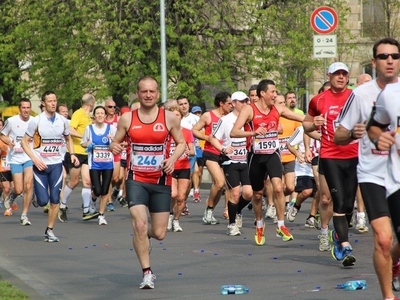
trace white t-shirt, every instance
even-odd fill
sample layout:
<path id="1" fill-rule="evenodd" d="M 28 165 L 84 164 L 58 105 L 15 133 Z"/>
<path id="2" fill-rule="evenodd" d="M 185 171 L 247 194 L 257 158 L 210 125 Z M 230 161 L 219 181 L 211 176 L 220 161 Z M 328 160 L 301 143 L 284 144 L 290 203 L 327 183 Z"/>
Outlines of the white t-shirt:
<path id="1" fill-rule="evenodd" d="M 225 116 L 220 119 L 218 124 L 213 132 L 213 136 L 222 142 L 222 147 L 226 148 L 230 146 L 234 147 L 234 150 L 232 154 L 225 154 L 231 159 L 222 163 L 222 165 L 227 165 L 231 163 L 247 163 L 247 155 L 246 142 L 246 138 L 231 138 L 230 133 L 237 119 L 237 115 L 236 117 L 232 112 Z"/>
<path id="2" fill-rule="evenodd" d="M 342 126 L 348 130 L 352 130 L 357 123 L 362 123 L 368 120 L 371 116 L 371 112 L 381 90 L 377 84 L 376 80 L 367 82 L 353 90 L 347 101 L 338 117 L 338 121 Z M 359 157 L 357 171 L 358 182 L 363 183 L 373 183 L 384 187 L 384 178 L 388 155 L 388 151 L 378 151 L 370 140 L 367 133 L 359 141 L 359 145 L 358 149 Z"/>
<path id="3" fill-rule="evenodd" d="M 68 136 L 70 133 L 67 119 L 57 113 L 55 113 L 54 121 L 50 120 L 45 112 L 43 112 L 32 119 L 25 133 L 34 140 L 33 145 L 33 150 L 35 155 L 48 165 L 52 165 L 62 163 L 64 157 L 62 154 L 63 140 L 63 136 Z"/>
<path id="4" fill-rule="evenodd" d="M 14 147 L 8 151 L 6 161 L 7 164 L 23 164 L 31 159 L 29 157 L 22 148 L 21 141 L 27 129 L 29 124 L 33 117 L 31 115 L 28 121 L 23 121 L 19 115 L 15 116 L 11 117 L 6 120 L 4 126 L 1 131 L 1 135 L 2 134 L 9 137 L 14 143 Z M 32 148 L 32 141 L 30 141 L 30 145 Z"/>
<path id="5" fill-rule="evenodd" d="M 181 121 L 181 126 L 188 129 L 188 130 L 192 130 L 193 126 L 199 121 L 199 117 L 191 113 L 190 112 L 187 116 L 182 118 Z"/>
<path id="6" fill-rule="evenodd" d="M 298 127 L 297 127 L 288 141 L 289 144 L 294 147 L 294 146 L 299 145 L 298 150 L 299 151 L 303 153 L 305 153 L 305 149 L 303 139 L 304 129 L 302 125 Z M 295 173 L 296 177 L 303 176 L 315 177 L 313 175 L 312 167 L 311 163 L 307 163 L 307 162 L 302 163 L 298 162 L 297 158 L 296 157 L 295 164 Z M 311 150 L 314 143 L 314 140 L 310 138 L 310 148 Z"/>
<path id="7" fill-rule="evenodd" d="M 389 196 L 400 189 L 400 112 L 400 102 L 398 101 L 400 97 L 400 82 L 388 84 L 385 88 L 379 95 L 376 104 L 376 111 L 373 117 L 374 120 L 379 123 L 385 125 L 389 124 L 393 131 L 395 128 L 397 132 L 395 136 L 396 143 L 392 145 L 389 154 L 389 158 L 386 165 L 385 163 L 381 168 L 377 168 L 373 173 L 377 176 L 384 176 L 385 180 L 384 184 L 386 188 L 386 195 Z"/>

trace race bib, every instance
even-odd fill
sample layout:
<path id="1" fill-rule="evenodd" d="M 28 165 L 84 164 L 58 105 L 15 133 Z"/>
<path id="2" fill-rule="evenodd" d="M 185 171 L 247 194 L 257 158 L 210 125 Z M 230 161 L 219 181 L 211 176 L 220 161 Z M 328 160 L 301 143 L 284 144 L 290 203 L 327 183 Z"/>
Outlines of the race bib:
<path id="1" fill-rule="evenodd" d="M 291 153 L 287 147 L 287 142 L 290 138 L 291 137 L 287 137 L 279 139 L 279 146 L 280 144 L 279 148 L 281 155 L 290 155 Z"/>
<path id="2" fill-rule="evenodd" d="M 15 145 L 14 143 L 13 151 L 16 153 L 20 153 L 24 152 L 23 147 L 22 149 L 21 142 L 23 137 L 21 136 L 17 136 L 15 140 Z"/>
<path id="3" fill-rule="evenodd" d="M 41 151 L 40 156 L 45 157 L 51 157 L 60 156 L 60 150 L 62 146 L 62 139 L 42 139 L 41 142 L 41 147 L 42 147 Z"/>
<path id="4" fill-rule="evenodd" d="M 278 149 L 279 145 L 278 132 L 276 131 L 272 131 L 274 132 L 269 132 L 262 136 L 259 135 L 254 138 L 253 142 L 253 146 L 254 154 L 271 154 L 275 152 Z"/>
<path id="5" fill-rule="evenodd" d="M 169 153 L 169 157 L 171 157 L 174 152 L 176 148 L 176 146 L 175 142 L 171 142 L 170 147 Z M 186 143 L 186 148 L 184 153 L 177 159 L 180 160 L 187 158 L 187 156 L 185 152 L 189 149 L 188 148 L 187 144 Z"/>
<path id="6" fill-rule="evenodd" d="M 127 158 L 127 151 L 124 149 L 121 153 L 121 160 L 126 160 Z"/>
<path id="7" fill-rule="evenodd" d="M 7 164 L 6 160 L 6 156 L 1 156 L 1 164 L 2 170 L 3 172 L 10 171 L 10 166 L 11 165 Z"/>
<path id="8" fill-rule="evenodd" d="M 247 160 L 247 156 L 246 141 L 241 141 L 243 142 L 232 142 L 231 145 L 234 149 L 232 154 L 227 154 L 227 155 L 231 160 L 238 161 L 245 161 Z"/>
<path id="9" fill-rule="evenodd" d="M 164 151 L 164 145 L 153 145 L 135 144 L 131 144 L 131 170 L 138 172 L 153 172 L 158 171 L 162 169 L 162 162 L 165 158 Z"/>
<path id="10" fill-rule="evenodd" d="M 103 146 L 105 145 L 99 146 L 101 145 L 95 145 L 93 149 L 93 162 L 100 163 L 104 163 L 113 162 L 113 156 L 109 148 L 109 146 Z"/>

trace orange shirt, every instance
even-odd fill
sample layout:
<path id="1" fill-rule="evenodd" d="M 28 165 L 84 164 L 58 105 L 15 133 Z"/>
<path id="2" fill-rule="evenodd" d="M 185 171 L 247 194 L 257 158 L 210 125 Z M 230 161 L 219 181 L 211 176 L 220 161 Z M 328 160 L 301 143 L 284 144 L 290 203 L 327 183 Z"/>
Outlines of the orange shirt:
<path id="1" fill-rule="evenodd" d="M 2 141 L 0 139 L 0 172 L 6 172 L 10 171 L 10 167 L 9 164 L 6 163 L 6 159 L 9 147 Z"/>
<path id="2" fill-rule="evenodd" d="M 279 135 L 278 135 L 280 146 L 281 161 L 284 163 L 290 162 L 295 160 L 295 156 L 288 150 L 286 143 L 296 129 L 298 127 L 302 125 L 300 122 L 287 119 L 283 117 L 279 117 L 279 122 L 283 128 L 283 133 Z"/>

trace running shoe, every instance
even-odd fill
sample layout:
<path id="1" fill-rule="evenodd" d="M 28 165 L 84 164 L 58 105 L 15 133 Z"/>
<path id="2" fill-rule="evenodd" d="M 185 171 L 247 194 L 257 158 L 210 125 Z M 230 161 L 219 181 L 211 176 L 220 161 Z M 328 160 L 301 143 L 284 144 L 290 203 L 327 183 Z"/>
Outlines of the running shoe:
<path id="1" fill-rule="evenodd" d="M 5 216 L 12 216 L 12 208 L 9 208 L 5 210 L 4 215 Z"/>
<path id="2" fill-rule="evenodd" d="M 355 256 L 353 255 L 351 246 L 344 246 L 346 247 L 342 247 L 342 253 L 343 259 L 342 263 L 344 267 L 347 267 L 352 266 L 355 264 L 356 260 Z"/>
<path id="3" fill-rule="evenodd" d="M 267 208 L 267 198 L 266 197 L 262 197 L 262 211 L 265 211 Z"/>
<path id="4" fill-rule="evenodd" d="M 193 197 L 194 195 L 194 189 L 192 188 L 189 193 L 188 197 Z"/>
<path id="5" fill-rule="evenodd" d="M 37 201 L 37 198 L 36 198 L 34 193 L 33 193 L 31 201 L 32 205 L 36 208 L 40 206 L 39 205 Z"/>
<path id="6" fill-rule="evenodd" d="M 110 203 L 107 203 L 106 210 L 107 212 L 111 212 L 115 210 L 114 206 L 112 202 L 108 202 Z"/>
<path id="7" fill-rule="evenodd" d="M 276 235 L 277 237 L 281 237 L 283 241 L 289 241 L 293 240 L 293 236 L 290 233 L 286 226 L 285 227 L 284 225 L 279 228 L 277 226 L 276 231 Z"/>
<path id="8" fill-rule="evenodd" d="M 86 221 L 97 218 L 99 215 L 99 213 L 95 211 L 92 210 L 94 209 L 88 209 L 85 213 L 85 211 L 84 209 L 83 216 L 83 221 Z"/>
<path id="9" fill-rule="evenodd" d="M 169 215 L 167 227 L 167 229 L 169 232 L 172 228 L 172 222 L 174 218 L 174 215 Z"/>
<path id="10" fill-rule="evenodd" d="M 190 213 L 188 209 L 188 207 L 186 204 L 181 213 L 182 216 L 188 216 Z"/>
<path id="11" fill-rule="evenodd" d="M 288 211 L 286 215 L 286 217 L 290 222 L 294 222 L 295 219 L 299 210 L 295 207 L 294 206 L 290 206 Z"/>
<path id="12" fill-rule="evenodd" d="M 197 203 L 201 202 L 201 198 L 199 190 L 195 190 L 194 193 L 193 199 L 195 203 Z"/>
<path id="13" fill-rule="evenodd" d="M 331 230 L 329 233 L 329 240 L 331 245 L 338 248 L 341 246 L 336 230 Z"/>
<path id="14" fill-rule="evenodd" d="M 48 202 L 43 208 L 43 212 L 46 213 L 48 213 L 50 208 L 50 202 Z M 34 202 L 35 201 L 32 201 L 32 205 Z"/>
<path id="15" fill-rule="evenodd" d="M 238 228 L 242 228 L 242 215 L 240 214 L 236 214 L 235 222 Z"/>
<path id="16" fill-rule="evenodd" d="M 120 204 L 122 207 L 128 207 L 128 204 L 125 198 L 121 196 L 121 198 L 120 196 L 117 200 Z"/>
<path id="17" fill-rule="evenodd" d="M 183 232 L 183 230 L 179 223 L 179 220 L 173 220 L 172 225 L 173 231 L 176 232 Z"/>
<path id="18" fill-rule="evenodd" d="M 395 291 L 400 291 L 400 279 L 399 281 L 400 273 L 400 264 L 398 260 L 397 262 L 393 263 L 392 268 L 392 289 Z"/>
<path id="19" fill-rule="evenodd" d="M 319 240 L 319 251 L 323 252 L 324 251 L 330 251 L 331 249 L 331 245 L 329 241 L 329 235 L 327 234 L 322 234 L 322 233 L 318 236 Z"/>
<path id="20" fill-rule="evenodd" d="M 208 225 L 214 225 L 219 224 L 219 221 L 216 219 L 215 218 L 213 214 L 213 210 L 209 209 L 206 209 L 204 213 L 203 220 L 204 223 Z"/>
<path id="21" fill-rule="evenodd" d="M 19 208 L 17 203 L 11 202 L 12 209 L 13 211 L 17 211 L 18 209 Z"/>
<path id="22" fill-rule="evenodd" d="M 273 220 L 274 225 L 275 224 L 278 223 L 278 219 L 276 215 Z"/>
<path id="23" fill-rule="evenodd" d="M 156 278 L 157 277 L 153 274 L 149 272 L 145 274 L 143 274 L 143 280 L 139 287 L 141 289 L 154 289 L 154 281 Z"/>
<path id="24" fill-rule="evenodd" d="M 115 187 L 113 187 L 111 196 L 112 200 L 113 201 L 117 200 L 117 199 L 120 189 L 119 189 Z"/>
<path id="25" fill-rule="evenodd" d="M 44 241 L 47 242 L 59 242 L 59 239 L 56 237 L 51 229 L 49 229 L 45 232 L 45 236 Z"/>
<path id="26" fill-rule="evenodd" d="M 255 241 L 257 245 L 264 245 L 265 241 L 264 231 L 265 227 L 265 226 L 264 222 L 262 227 L 256 227 L 255 236 Z"/>
<path id="27" fill-rule="evenodd" d="M 227 230 L 226 234 L 230 236 L 237 236 L 241 235 L 241 233 L 236 223 L 232 224 L 231 224 L 227 226 Z"/>
<path id="28" fill-rule="evenodd" d="M 276 215 L 276 209 L 274 205 L 268 205 L 267 208 L 265 215 L 266 220 L 268 218 L 269 218 L 273 219 Z"/>
<path id="29" fill-rule="evenodd" d="M 23 226 L 27 226 L 31 225 L 31 223 L 26 215 L 22 216 L 21 215 L 20 221 L 20 225 Z"/>
<path id="30" fill-rule="evenodd" d="M 107 222 L 104 216 L 105 215 L 99 215 L 98 218 L 98 224 L 101 225 L 107 225 Z"/>
<path id="31" fill-rule="evenodd" d="M 370 230 L 369 229 L 366 225 L 367 222 L 366 217 L 364 212 L 364 216 L 361 215 L 357 213 L 356 216 L 356 227 L 355 225 L 356 230 L 360 232 L 361 233 L 366 233 Z"/>
<path id="32" fill-rule="evenodd" d="M 223 213 L 223 218 L 225 219 L 229 219 L 229 214 L 227 209 L 225 209 Z"/>
<path id="33" fill-rule="evenodd" d="M 310 217 L 306 219 L 305 227 L 308 228 L 315 228 L 315 219 L 314 217 Z"/>
<path id="34" fill-rule="evenodd" d="M 68 221 L 67 214 L 68 207 L 67 206 L 61 207 L 63 206 L 61 203 L 58 213 L 58 219 L 62 222 L 66 222 Z"/>
<path id="35" fill-rule="evenodd" d="M 249 202 L 249 204 L 247 206 L 249 210 L 253 210 L 252 209 L 253 206 L 251 202 Z"/>

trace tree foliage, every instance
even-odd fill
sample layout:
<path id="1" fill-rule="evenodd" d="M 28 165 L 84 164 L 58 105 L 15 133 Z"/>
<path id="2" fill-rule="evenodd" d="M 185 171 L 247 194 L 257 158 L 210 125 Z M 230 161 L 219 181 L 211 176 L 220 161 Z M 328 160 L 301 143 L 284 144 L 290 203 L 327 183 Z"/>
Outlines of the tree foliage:
<path id="1" fill-rule="evenodd" d="M 0 92 L 13 102 L 21 95 L 39 94 L 46 89 L 54 90 L 61 102 L 72 104 L 81 98 L 82 94 L 88 92 L 95 93 L 97 98 L 113 97 L 119 106 L 128 101 L 130 93 L 134 92 L 137 80 L 144 75 L 153 75 L 160 80 L 160 9 L 158 1 L 131 0 L 21 0 L 17 1 L 7 0 L 1 7 L 1 22 L 4 35 L 0 37 Z M 193 103 L 211 99 L 214 91 L 222 89 L 235 90 L 240 82 L 245 83 L 251 78 L 264 78 L 274 76 L 281 90 L 296 90 L 304 94 L 307 78 L 321 63 L 312 59 L 312 30 L 309 24 L 310 13 L 319 5 L 308 0 L 274 0 L 264 1 L 242 0 L 235 1 L 215 0 L 166 0 L 166 28 L 168 87 L 169 97 L 175 97 L 181 94 L 186 94 Z M 340 9 L 342 19 L 347 12 L 344 0 L 329 0 L 324 3 Z M 24 78 L 18 64 L 25 60 L 26 73 L 29 77 Z"/>

